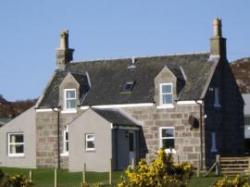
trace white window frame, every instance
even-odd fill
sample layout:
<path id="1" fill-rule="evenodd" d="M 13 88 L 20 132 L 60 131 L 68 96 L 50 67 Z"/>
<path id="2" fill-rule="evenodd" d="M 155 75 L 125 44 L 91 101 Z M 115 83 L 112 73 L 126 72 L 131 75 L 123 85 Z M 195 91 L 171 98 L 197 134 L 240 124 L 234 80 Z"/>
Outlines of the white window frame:
<path id="1" fill-rule="evenodd" d="M 95 134 L 93 133 L 86 133 L 85 136 L 85 150 L 88 151 L 95 151 L 96 149 L 95 138 Z M 88 146 L 88 142 L 90 142 L 91 140 L 94 144 L 94 148 L 89 148 Z M 92 138 L 88 138 L 89 134 L 90 135 L 94 136 Z"/>
<path id="2" fill-rule="evenodd" d="M 69 136 L 68 125 L 63 131 L 63 153 L 62 151 L 61 156 L 68 156 L 69 154 L 69 150 L 66 150 L 67 146 L 67 143 L 69 148 Z M 68 132 L 68 140 L 66 139 L 66 135 Z"/>
<path id="3" fill-rule="evenodd" d="M 76 89 L 64 89 L 64 111 L 71 112 L 76 112 L 77 100 L 77 94 Z M 75 100 L 76 101 L 76 105 L 75 108 L 67 108 L 67 101 L 70 100 Z M 67 98 L 67 92 L 69 91 L 74 91 L 75 93 L 75 98 Z"/>
<path id="4" fill-rule="evenodd" d="M 8 132 L 8 146 L 7 144 L 8 148 L 8 156 L 11 157 L 24 157 L 25 155 L 25 149 L 24 151 L 25 147 L 24 138 L 24 133 L 20 132 L 16 132 L 14 133 L 10 132 L 9 134 Z M 15 143 L 17 142 L 11 143 L 10 139 L 11 135 L 22 135 L 23 137 L 23 142 L 21 143 Z M 16 146 L 19 145 L 23 145 L 23 153 L 11 153 L 11 149 L 10 146 L 12 145 Z"/>
<path id="5" fill-rule="evenodd" d="M 160 127 L 159 130 L 159 148 L 162 148 L 163 146 L 162 140 L 167 139 L 174 139 L 175 141 L 175 128 L 173 127 Z M 173 137 L 162 137 L 162 130 L 163 130 L 165 129 L 173 129 Z M 169 153 L 174 153 L 175 155 L 176 151 L 175 148 L 171 149 L 168 148 L 164 150 L 166 151 L 164 152 Z"/>
<path id="6" fill-rule="evenodd" d="M 173 106 L 173 83 L 160 83 L 159 92 L 159 107 L 157 108 L 173 108 L 174 104 Z M 164 104 L 163 101 L 163 94 L 166 95 L 172 95 L 172 103 L 170 103 Z M 167 93 L 167 94 L 162 92 L 162 87 L 166 85 L 170 85 L 171 87 L 171 93 Z"/>
<path id="7" fill-rule="evenodd" d="M 221 107 L 220 100 L 220 91 L 218 87 L 214 88 L 214 107 L 219 108 Z"/>

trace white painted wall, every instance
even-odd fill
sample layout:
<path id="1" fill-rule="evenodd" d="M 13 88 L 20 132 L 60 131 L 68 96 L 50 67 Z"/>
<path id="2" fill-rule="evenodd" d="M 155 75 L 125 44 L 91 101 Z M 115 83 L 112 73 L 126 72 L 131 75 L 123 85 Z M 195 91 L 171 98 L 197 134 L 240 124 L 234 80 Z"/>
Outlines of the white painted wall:
<path id="1" fill-rule="evenodd" d="M 29 168 L 36 168 L 36 134 L 35 111 L 34 107 L 32 107 L 15 118 L 1 128 L 0 129 L 0 166 L 8 167 Z M 9 157 L 8 154 L 8 133 L 15 133 L 18 132 L 22 132 L 24 135 L 24 156 L 22 157 Z"/>
<path id="2" fill-rule="evenodd" d="M 111 127 L 111 123 L 106 120 L 100 116 L 95 112 L 90 109 L 84 113 L 69 125 L 69 171 L 83 171 L 84 163 L 86 163 L 87 171 L 93 171 L 100 172 L 109 171 L 110 165 L 110 159 L 112 156 L 112 142 Z M 96 147 L 95 151 L 85 151 L 85 133 L 91 133 L 95 134 L 95 143 Z"/>

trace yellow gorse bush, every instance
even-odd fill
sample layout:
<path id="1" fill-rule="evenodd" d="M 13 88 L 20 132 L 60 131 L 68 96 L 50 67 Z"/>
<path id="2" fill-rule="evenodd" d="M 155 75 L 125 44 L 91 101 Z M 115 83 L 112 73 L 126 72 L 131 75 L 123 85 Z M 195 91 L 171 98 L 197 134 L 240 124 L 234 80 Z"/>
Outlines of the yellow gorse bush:
<path id="1" fill-rule="evenodd" d="M 238 175 L 237 176 L 231 179 L 230 179 L 227 177 L 225 177 L 217 181 L 216 182 L 213 186 L 214 187 L 250 187 L 250 178 L 248 177 L 246 177 Z"/>
<path id="2" fill-rule="evenodd" d="M 166 155 L 163 149 L 160 149 L 155 160 L 151 163 L 147 163 L 145 159 L 142 159 L 134 169 L 130 167 L 126 170 L 121 183 L 117 187 L 163 187 L 161 186 L 168 187 L 185 187 L 190 178 L 192 174 L 192 166 L 188 163 L 174 164 L 173 160 L 171 155 Z"/>

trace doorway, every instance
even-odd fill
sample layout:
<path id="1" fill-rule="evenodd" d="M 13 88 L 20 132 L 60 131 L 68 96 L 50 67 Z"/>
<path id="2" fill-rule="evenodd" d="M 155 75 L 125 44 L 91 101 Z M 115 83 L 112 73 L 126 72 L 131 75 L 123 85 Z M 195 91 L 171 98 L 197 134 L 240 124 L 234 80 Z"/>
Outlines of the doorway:
<path id="1" fill-rule="evenodd" d="M 129 134 L 129 163 L 130 165 L 134 165 L 135 164 L 136 154 L 136 138 L 135 138 L 136 136 L 134 131 L 130 131 Z"/>

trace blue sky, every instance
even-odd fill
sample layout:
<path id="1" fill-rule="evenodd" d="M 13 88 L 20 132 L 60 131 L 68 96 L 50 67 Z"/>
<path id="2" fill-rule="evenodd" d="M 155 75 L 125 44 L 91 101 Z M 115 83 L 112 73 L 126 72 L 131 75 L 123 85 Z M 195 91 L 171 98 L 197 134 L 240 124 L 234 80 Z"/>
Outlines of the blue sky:
<path id="1" fill-rule="evenodd" d="M 191 0 L 187 1 L 179 0 L 90 0 L 16 0 L 6 1 L 2 0 L 0 3 L 0 56 L 0 93 L 6 98 L 10 100 L 17 100 L 39 97 L 55 69 L 55 50 L 59 45 L 59 32 L 65 29 L 69 29 L 70 35 L 70 47 L 75 48 L 74 60 L 81 60 L 128 57 L 159 55 L 181 53 L 204 52 L 209 51 L 209 39 L 212 33 L 212 18 L 219 17 L 223 19 L 223 34 L 227 39 L 228 56 L 229 60 L 250 56 L 250 13 L 249 9 L 250 5 L 250 1 L 246 0 L 237 1 L 219 0 Z"/>

